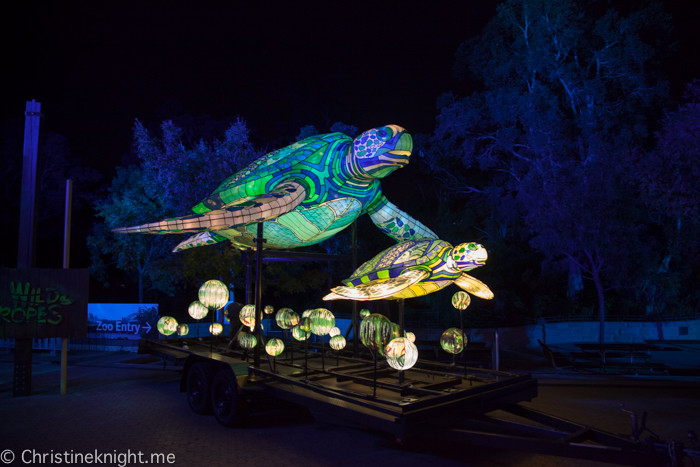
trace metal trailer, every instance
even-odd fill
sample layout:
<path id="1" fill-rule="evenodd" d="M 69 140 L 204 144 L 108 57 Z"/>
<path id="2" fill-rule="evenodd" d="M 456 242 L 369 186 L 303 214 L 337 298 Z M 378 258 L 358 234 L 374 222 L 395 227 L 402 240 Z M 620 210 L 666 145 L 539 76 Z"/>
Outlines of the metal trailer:
<path id="1" fill-rule="evenodd" d="M 258 367 L 248 364 L 248 352 L 229 348 L 229 342 L 215 338 L 189 339 L 142 340 L 140 350 L 182 367 L 180 390 L 186 392 L 190 409 L 199 414 L 213 414 L 219 423 L 226 426 L 242 423 L 250 406 L 267 397 L 279 399 L 306 407 L 317 420 L 387 433 L 401 445 L 417 438 L 434 438 L 442 442 L 455 442 L 537 453 L 639 466 L 677 465 L 678 460 L 687 455 L 700 458 L 696 439 L 689 438 L 690 447 L 658 440 L 654 435 L 642 441 L 646 415 L 635 426 L 630 437 L 615 435 L 519 405 L 537 396 L 537 380 L 530 375 L 442 364 L 421 360 L 411 369 L 400 372 L 376 361 L 369 356 L 354 358 L 351 350 L 336 353 L 321 345 L 287 341 L 284 353 Z"/>

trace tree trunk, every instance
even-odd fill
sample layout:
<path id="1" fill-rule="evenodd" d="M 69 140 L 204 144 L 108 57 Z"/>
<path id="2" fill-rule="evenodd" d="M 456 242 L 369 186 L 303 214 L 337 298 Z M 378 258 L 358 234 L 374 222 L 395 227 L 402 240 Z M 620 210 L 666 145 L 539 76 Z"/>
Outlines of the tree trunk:
<path id="1" fill-rule="evenodd" d="M 139 270 L 138 282 L 139 302 L 141 305 L 143 302 L 143 273 Z"/>

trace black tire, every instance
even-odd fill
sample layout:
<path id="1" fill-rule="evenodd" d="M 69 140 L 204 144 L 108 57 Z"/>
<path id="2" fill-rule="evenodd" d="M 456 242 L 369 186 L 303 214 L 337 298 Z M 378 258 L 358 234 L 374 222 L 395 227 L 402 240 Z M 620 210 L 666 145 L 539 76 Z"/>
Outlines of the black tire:
<path id="1" fill-rule="evenodd" d="M 187 377 L 187 395 L 188 403 L 192 411 L 200 415 L 212 414 L 212 407 L 210 397 L 212 383 L 214 376 L 214 370 L 211 364 L 203 362 L 193 364 L 189 371 Z"/>
<path id="2" fill-rule="evenodd" d="M 224 426 L 229 427 L 233 426 L 237 419 L 239 412 L 238 387 L 237 381 L 234 373 L 230 370 L 223 370 L 218 372 L 215 376 L 211 386 L 211 406 L 215 417 L 218 423 Z"/>

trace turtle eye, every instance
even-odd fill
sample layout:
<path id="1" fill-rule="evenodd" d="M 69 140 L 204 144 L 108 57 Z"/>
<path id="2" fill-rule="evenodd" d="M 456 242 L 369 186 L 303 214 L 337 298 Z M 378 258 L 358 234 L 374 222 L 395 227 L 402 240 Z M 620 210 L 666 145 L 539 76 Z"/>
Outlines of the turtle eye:
<path id="1" fill-rule="evenodd" d="M 476 243 L 469 243 L 467 246 L 468 249 L 472 251 L 474 251 L 478 250 L 478 247 Z"/>
<path id="2" fill-rule="evenodd" d="M 391 133 L 384 128 L 381 128 L 377 133 L 378 138 L 382 141 L 387 141 L 392 137 Z"/>

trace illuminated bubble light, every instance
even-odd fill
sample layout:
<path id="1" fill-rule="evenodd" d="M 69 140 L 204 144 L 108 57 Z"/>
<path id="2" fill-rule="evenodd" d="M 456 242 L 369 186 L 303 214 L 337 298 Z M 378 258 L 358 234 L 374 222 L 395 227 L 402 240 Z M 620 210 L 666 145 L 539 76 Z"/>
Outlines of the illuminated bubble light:
<path id="1" fill-rule="evenodd" d="M 332 337 L 331 338 L 329 342 L 330 347 L 334 350 L 342 350 L 346 345 L 346 339 L 341 335 L 336 335 Z"/>
<path id="2" fill-rule="evenodd" d="M 462 291 L 457 291 L 452 297 L 451 302 L 454 308 L 461 310 L 465 310 L 469 306 L 471 301 L 470 296 L 466 292 Z"/>
<path id="3" fill-rule="evenodd" d="M 312 324 L 311 320 L 307 315 L 306 317 L 302 316 L 299 321 L 299 323 L 297 327 L 308 333 L 311 329 Z"/>
<path id="4" fill-rule="evenodd" d="M 254 348 L 257 344 L 257 339 L 253 334 L 249 334 L 245 333 L 240 339 L 240 344 L 242 348 L 246 349 L 250 349 Z"/>
<path id="5" fill-rule="evenodd" d="M 300 325 L 298 325 L 292 329 L 292 335 L 295 340 L 299 341 L 303 341 L 307 340 L 310 336 L 310 332 L 303 329 L 302 329 Z"/>
<path id="6" fill-rule="evenodd" d="M 171 335 L 177 331 L 178 323 L 173 317 L 167 316 L 163 316 L 158 320 L 157 324 L 157 328 L 160 334 L 167 336 Z"/>
<path id="7" fill-rule="evenodd" d="M 448 329 L 441 335 L 440 342 L 442 348 L 447 352 L 453 354 L 458 354 L 463 351 L 466 344 L 467 340 L 463 333 L 460 329 L 452 327 Z"/>
<path id="8" fill-rule="evenodd" d="M 359 312 L 361 319 L 365 319 L 367 317 L 371 314 L 370 310 L 366 309 L 363 309 Z"/>
<path id="9" fill-rule="evenodd" d="M 271 338 L 267 343 L 265 349 L 268 355 L 275 357 L 279 355 L 283 352 L 285 347 L 284 343 L 281 339 L 275 338 Z"/>
<path id="10" fill-rule="evenodd" d="M 414 366 L 418 357 L 418 349 L 411 341 L 406 338 L 399 337 L 390 341 L 385 350 L 387 361 L 392 368 L 399 370 L 406 370 Z"/>
<path id="11" fill-rule="evenodd" d="M 214 323 L 209 326 L 209 332 L 213 335 L 217 336 L 223 332 L 223 325 L 220 323 Z"/>
<path id="12" fill-rule="evenodd" d="M 177 332 L 178 336 L 182 336 L 180 337 L 187 335 L 189 332 L 189 328 L 187 324 L 183 323 L 177 325 Z"/>
<path id="13" fill-rule="evenodd" d="M 255 317 L 256 311 L 254 305 L 246 305 L 239 311 L 239 318 L 242 324 L 252 329 L 254 328 L 255 324 Z"/>
<path id="14" fill-rule="evenodd" d="M 210 309 L 220 309 L 229 301 L 229 290 L 223 282 L 216 280 L 209 280 L 202 285 L 199 290 L 199 301 L 205 306 Z"/>
<path id="15" fill-rule="evenodd" d="M 312 311 L 308 317 L 311 321 L 310 331 L 317 336 L 323 336 L 328 334 L 333 327 L 335 327 L 335 318 L 331 311 L 324 308 L 319 308 Z"/>
<path id="16" fill-rule="evenodd" d="M 277 312 L 276 317 L 276 321 L 279 327 L 286 330 L 293 328 L 299 324 L 299 318 L 298 314 L 289 308 L 282 308 Z"/>
<path id="17" fill-rule="evenodd" d="M 274 312 L 274 307 L 270 305 L 268 305 L 264 307 L 264 313 L 268 315 L 273 314 Z"/>
<path id="18" fill-rule="evenodd" d="M 329 332 L 328 334 L 331 338 L 335 336 L 340 335 L 340 329 L 337 327 L 333 327 Z"/>
<path id="19" fill-rule="evenodd" d="M 407 332 L 406 331 L 405 336 L 410 342 L 415 343 L 415 338 L 416 340 L 415 334 L 412 332 Z"/>
<path id="20" fill-rule="evenodd" d="M 206 317 L 209 311 L 207 307 L 198 301 L 194 301 L 189 305 L 188 310 L 188 314 L 193 318 L 198 320 Z"/>
<path id="21" fill-rule="evenodd" d="M 384 356 L 385 347 L 392 338 L 393 330 L 392 323 L 384 316 L 380 314 L 371 314 L 363 320 L 360 326 L 360 338 L 363 344 L 371 350 L 375 350 Z"/>

